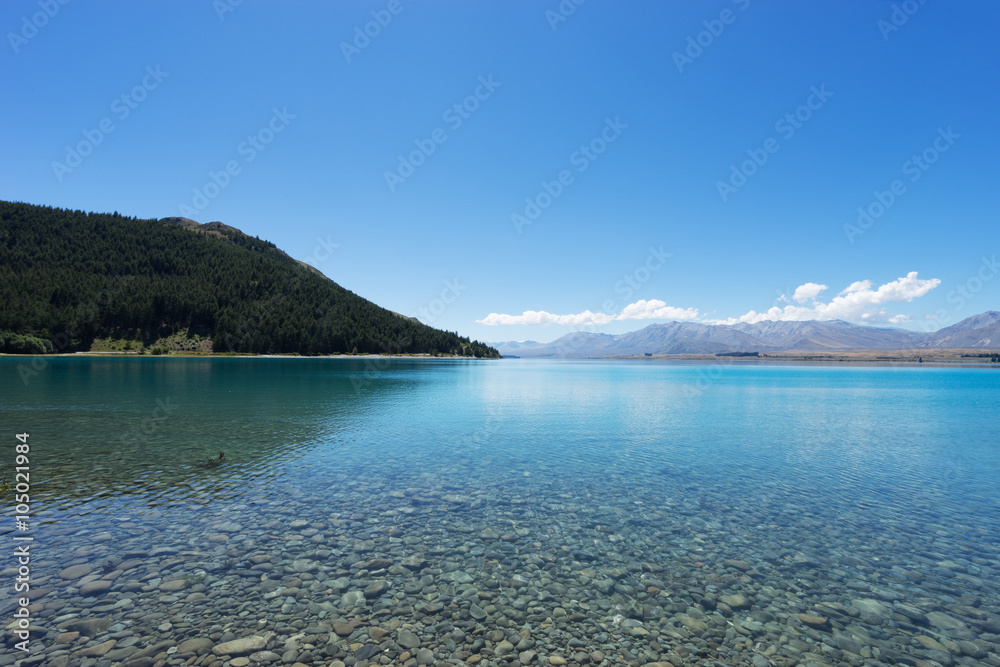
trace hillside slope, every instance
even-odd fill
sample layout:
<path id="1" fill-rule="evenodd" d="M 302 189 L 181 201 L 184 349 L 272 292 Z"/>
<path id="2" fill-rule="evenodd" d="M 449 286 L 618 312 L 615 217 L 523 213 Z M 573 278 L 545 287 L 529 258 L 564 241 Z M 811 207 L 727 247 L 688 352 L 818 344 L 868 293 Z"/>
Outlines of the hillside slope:
<path id="1" fill-rule="evenodd" d="M 201 225 L 187 219 L 143 220 L 112 214 L 98 214 L 0 201 L 0 331 L 52 340 L 57 351 L 88 350 L 95 338 L 121 338 L 149 342 L 184 331 L 209 336 L 216 352 L 328 354 L 345 353 L 424 353 L 492 357 L 499 356 L 495 349 L 450 332 L 440 331 L 377 306 L 334 283 L 319 272 L 291 258 L 271 244 L 220 223 Z"/>

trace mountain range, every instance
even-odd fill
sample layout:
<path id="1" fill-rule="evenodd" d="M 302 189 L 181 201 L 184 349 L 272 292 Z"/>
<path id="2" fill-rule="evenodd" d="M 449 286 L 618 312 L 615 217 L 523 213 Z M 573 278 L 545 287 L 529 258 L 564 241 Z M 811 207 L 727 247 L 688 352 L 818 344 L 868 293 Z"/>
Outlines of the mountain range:
<path id="1" fill-rule="evenodd" d="M 768 321 L 719 325 L 684 322 L 653 324 L 637 331 L 616 335 L 577 331 L 549 343 L 529 341 L 488 343 L 504 355 L 526 358 L 595 358 L 648 355 L 805 352 L 839 352 L 869 350 L 952 349 L 1000 349 L 1000 312 L 990 311 L 963 320 L 953 325 L 928 333 L 911 331 L 898 328 L 865 326 L 842 321 Z"/>

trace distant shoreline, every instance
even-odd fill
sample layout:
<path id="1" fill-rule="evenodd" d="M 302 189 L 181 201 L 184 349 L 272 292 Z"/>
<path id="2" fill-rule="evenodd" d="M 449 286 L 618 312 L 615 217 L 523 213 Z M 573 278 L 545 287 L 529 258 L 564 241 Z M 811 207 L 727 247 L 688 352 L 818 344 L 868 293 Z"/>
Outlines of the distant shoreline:
<path id="1" fill-rule="evenodd" d="M 102 358 L 115 357 L 140 358 L 180 357 L 191 358 L 259 358 L 282 359 L 292 358 L 301 359 L 383 359 L 387 358 L 410 359 L 428 359 L 453 360 L 457 359 L 476 360 L 495 360 L 487 357 L 474 357 L 459 355 L 433 355 L 421 353 L 413 354 L 348 354 L 326 355 L 302 355 L 294 353 L 284 354 L 217 353 L 181 352 L 173 352 L 158 355 L 147 353 L 112 351 L 81 351 L 75 352 L 35 355 L 29 354 L 16 354 L 0 353 L 0 357 L 25 358 L 40 357 L 98 357 Z"/>
<path id="2" fill-rule="evenodd" d="M 788 352 L 763 354 L 759 356 L 733 356 L 708 354 L 640 355 L 608 357 L 608 359 L 632 360 L 687 361 L 712 361 L 724 364 L 773 364 L 806 363 L 838 365 L 971 365 L 1000 368 L 1000 364 L 989 361 L 992 356 L 1000 354 L 1000 351 L 977 349 L 939 349 L 935 350 L 858 350 L 838 352 Z"/>
<path id="3" fill-rule="evenodd" d="M 1000 364 L 989 361 L 991 355 L 1000 355 L 1000 351 L 955 349 L 926 351 L 910 350 L 885 351 L 881 350 L 848 351 L 837 353 L 788 352 L 754 356 L 737 356 L 706 354 L 678 354 L 567 358 L 555 357 L 523 357 L 511 356 L 500 358 L 527 361 L 636 361 L 685 364 L 712 363 L 719 365 L 788 365 L 871 366 L 943 367 L 956 366 L 1000 368 Z M 464 360 L 488 360 L 492 359 L 454 355 L 404 354 L 346 354 L 305 356 L 297 354 L 264 354 L 179 352 L 157 355 L 115 351 L 82 351 L 44 355 L 25 355 L 0 353 L 0 357 L 27 358 L 35 356 L 54 357 L 136 358 L 239 358 L 262 359 L 336 359 L 361 360 L 384 359 Z"/>

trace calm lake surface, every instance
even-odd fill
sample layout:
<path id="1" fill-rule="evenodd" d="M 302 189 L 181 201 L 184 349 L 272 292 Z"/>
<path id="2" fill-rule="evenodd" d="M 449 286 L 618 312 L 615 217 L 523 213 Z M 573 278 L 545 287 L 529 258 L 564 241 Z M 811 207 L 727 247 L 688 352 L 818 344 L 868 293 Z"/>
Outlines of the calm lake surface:
<path id="1" fill-rule="evenodd" d="M 31 535 L 31 654 L 0 646 L 0 665 L 226 665 L 503 664 L 1000 665 L 1000 371 L 976 368 L 773 366 L 628 362 L 164 358 L 54 358 L 25 384 L 17 370 L 23 359 L 0 358 L 4 475 L 13 483 L 15 433 L 30 433 L 31 530 L 17 531 L 9 508 L 0 530 L 6 541 L 1 605 L 13 596 L 15 535 Z M 6 604 L 2 623 L 9 626 L 15 606 Z M 205 464 L 224 451 L 222 464 Z"/>

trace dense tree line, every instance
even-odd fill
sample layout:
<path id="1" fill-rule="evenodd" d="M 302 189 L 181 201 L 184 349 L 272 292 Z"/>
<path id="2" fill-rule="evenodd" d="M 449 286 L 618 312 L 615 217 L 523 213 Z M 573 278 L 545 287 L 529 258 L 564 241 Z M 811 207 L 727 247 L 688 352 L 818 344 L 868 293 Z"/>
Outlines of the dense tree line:
<path id="1" fill-rule="evenodd" d="M 38 350 L 26 337 L 53 345 L 56 351 L 86 350 L 94 338 L 113 337 L 150 342 L 183 330 L 212 337 L 215 352 L 328 354 L 343 353 L 429 353 L 498 358 L 497 350 L 451 332 L 438 330 L 378 307 L 283 254 L 274 245 L 222 225 L 200 232 L 165 222 L 0 201 L 0 328 L 2 344 L 9 348 L 16 335 L 16 348 Z"/>

